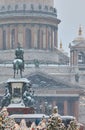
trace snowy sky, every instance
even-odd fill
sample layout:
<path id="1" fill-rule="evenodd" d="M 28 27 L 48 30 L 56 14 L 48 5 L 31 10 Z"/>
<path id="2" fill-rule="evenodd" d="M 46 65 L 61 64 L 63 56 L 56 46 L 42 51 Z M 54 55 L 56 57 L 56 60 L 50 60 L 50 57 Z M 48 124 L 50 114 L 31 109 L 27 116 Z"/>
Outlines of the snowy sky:
<path id="1" fill-rule="evenodd" d="M 61 39 L 62 41 L 63 47 L 67 53 L 68 51 L 69 53 L 69 49 L 68 47 L 70 42 L 74 40 L 78 35 L 78 31 L 80 24 L 83 30 L 83 34 L 85 38 L 85 13 L 84 15 L 85 11 L 85 0 L 54 0 L 54 6 L 57 10 L 57 16 L 59 20 L 60 18 L 61 22 L 59 25 L 58 30 L 58 42 L 59 44 Z"/>

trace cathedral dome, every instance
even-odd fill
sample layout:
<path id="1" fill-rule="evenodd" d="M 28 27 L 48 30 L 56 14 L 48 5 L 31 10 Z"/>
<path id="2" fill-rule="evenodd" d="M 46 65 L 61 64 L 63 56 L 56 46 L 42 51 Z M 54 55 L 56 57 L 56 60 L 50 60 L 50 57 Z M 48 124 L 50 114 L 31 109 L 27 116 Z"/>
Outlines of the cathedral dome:
<path id="1" fill-rule="evenodd" d="M 1 40 L 0 49 L 6 50 L 7 49 L 15 49 L 17 46 L 18 41 L 24 49 L 32 49 L 47 50 L 51 50 L 53 51 L 55 47 L 58 47 L 57 36 L 56 38 L 58 31 L 58 25 L 61 21 L 58 19 L 57 18 L 57 11 L 55 7 L 54 9 L 54 0 L 0 0 L 0 37 L 2 38 Z"/>
<path id="2" fill-rule="evenodd" d="M 73 43 L 77 43 L 78 41 L 78 43 L 84 41 L 85 41 L 85 37 L 84 39 L 83 35 L 82 31 L 83 32 L 81 27 L 80 25 L 78 32 L 78 37 L 76 37 L 73 41 Z"/>

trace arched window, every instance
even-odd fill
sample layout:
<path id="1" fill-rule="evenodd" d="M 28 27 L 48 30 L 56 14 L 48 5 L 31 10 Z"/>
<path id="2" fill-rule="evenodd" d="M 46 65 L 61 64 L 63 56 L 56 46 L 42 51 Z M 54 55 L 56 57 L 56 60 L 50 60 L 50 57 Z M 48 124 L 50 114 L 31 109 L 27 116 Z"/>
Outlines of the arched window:
<path id="1" fill-rule="evenodd" d="M 84 59 L 84 55 L 83 52 L 79 52 L 78 55 L 78 64 L 83 64 L 84 60 L 83 62 Z"/>
<path id="2" fill-rule="evenodd" d="M 32 47 L 31 44 L 31 30 L 27 28 L 26 31 L 25 35 L 26 33 L 25 38 L 26 44 L 26 48 L 30 48 L 29 49 Z"/>
<path id="3" fill-rule="evenodd" d="M 11 47 L 13 50 L 15 43 L 15 29 L 12 29 L 11 34 Z"/>

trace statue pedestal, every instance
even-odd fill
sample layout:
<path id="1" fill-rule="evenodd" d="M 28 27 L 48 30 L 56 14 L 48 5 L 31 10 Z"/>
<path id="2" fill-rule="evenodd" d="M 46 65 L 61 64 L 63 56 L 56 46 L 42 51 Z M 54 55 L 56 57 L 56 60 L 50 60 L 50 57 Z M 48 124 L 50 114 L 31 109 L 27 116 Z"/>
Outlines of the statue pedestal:
<path id="1" fill-rule="evenodd" d="M 18 78 L 20 79 L 13 78 L 11 78 L 7 80 L 7 84 L 9 85 L 6 86 L 9 91 L 9 92 L 11 96 L 10 104 L 7 106 L 7 109 L 10 114 L 18 113 L 21 114 L 19 113 L 23 114 L 30 113 L 34 113 L 34 108 L 32 107 L 27 106 L 27 108 L 25 105 L 23 101 L 23 95 L 24 91 L 28 88 L 25 87 L 27 87 L 26 85 L 27 83 L 29 89 L 31 84 L 30 81 L 28 79 L 24 78 Z"/>
<path id="2" fill-rule="evenodd" d="M 19 78 L 19 79 L 11 78 L 7 80 L 7 83 L 9 87 L 8 89 L 9 89 L 10 92 L 11 93 L 11 103 L 13 103 L 14 102 L 15 103 L 15 102 L 18 102 L 19 100 L 22 100 L 23 88 L 25 84 L 30 84 L 30 81 L 27 79 L 26 78 Z M 15 101 L 15 102 L 14 102 Z"/>

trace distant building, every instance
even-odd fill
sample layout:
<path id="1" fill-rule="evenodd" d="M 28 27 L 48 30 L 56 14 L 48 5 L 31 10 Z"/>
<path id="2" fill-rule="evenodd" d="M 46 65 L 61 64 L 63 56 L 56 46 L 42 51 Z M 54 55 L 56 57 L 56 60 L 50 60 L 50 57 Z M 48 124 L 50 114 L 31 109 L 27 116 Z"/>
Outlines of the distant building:
<path id="1" fill-rule="evenodd" d="M 74 39 L 70 45 L 69 44 L 70 50 L 70 65 L 73 66 L 78 66 L 80 70 L 81 69 L 85 69 L 85 68 L 83 68 L 85 65 L 85 38 L 83 37 L 82 30 L 81 26 L 80 25 L 78 33 L 78 37 Z"/>

